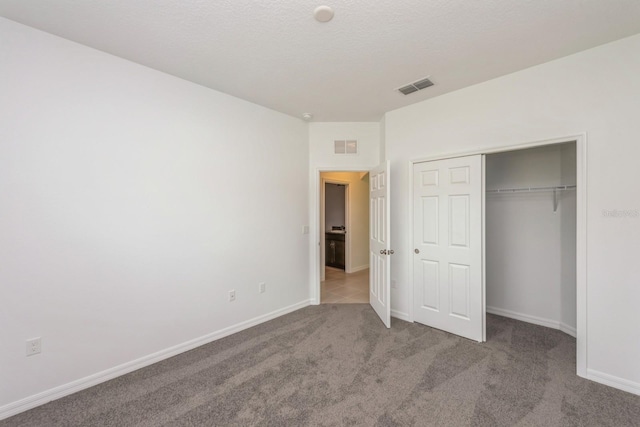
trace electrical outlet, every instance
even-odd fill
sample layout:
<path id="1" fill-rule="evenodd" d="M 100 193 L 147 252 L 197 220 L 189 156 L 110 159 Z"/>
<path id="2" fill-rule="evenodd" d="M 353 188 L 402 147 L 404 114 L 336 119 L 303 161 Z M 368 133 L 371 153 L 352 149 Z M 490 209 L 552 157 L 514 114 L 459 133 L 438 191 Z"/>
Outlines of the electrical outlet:
<path id="1" fill-rule="evenodd" d="M 29 356 L 41 353 L 42 347 L 41 337 L 37 337 L 37 338 L 30 339 L 26 341 L 26 356 Z"/>
<path id="2" fill-rule="evenodd" d="M 266 286 L 265 282 L 260 282 L 259 285 L 259 291 L 260 293 L 264 293 L 266 290 Z"/>
<path id="3" fill-rule="evenodd" d="M 397 281 L 395 279 L 391 279 L 391 287 L 395 289 L 397 288 Z"/>
<path id="4" fill-rule="evenodd" d="M 236 295 L 235 290 L 230 290 L 228 295 L 229 301 L 230 302 L 231 302 L 235 301 L 236 297 Z"/>
<path id="5" fill-rule="evenodd" d="M 306 226 L 303 226 L 302 230 L 302 234 L 304 235 L 309 234 L 310 230 L 308 225 L 304 225 Z"/>

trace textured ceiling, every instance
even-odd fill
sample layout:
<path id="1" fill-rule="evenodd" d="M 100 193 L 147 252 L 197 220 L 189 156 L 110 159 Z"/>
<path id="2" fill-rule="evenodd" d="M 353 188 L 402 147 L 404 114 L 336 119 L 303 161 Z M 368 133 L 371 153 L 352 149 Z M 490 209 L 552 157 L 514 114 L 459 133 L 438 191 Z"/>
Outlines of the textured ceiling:
<path id="1" fill-rule="evenodd" d="M 304 112 L 312 113 L 315 121 L 377 121 L 388 111 L 640 32 L 640 0 L 320 0 L 18 0 L 0 0 L 0 15 L 10 19 L 273 109 L 298 117 Z M 436 85 L 406 97 L 393 89 L 429 75 Z M 335 8 L 335 18 L 324 25 L 314 20 L 313 11 L 321 3 Z"/>

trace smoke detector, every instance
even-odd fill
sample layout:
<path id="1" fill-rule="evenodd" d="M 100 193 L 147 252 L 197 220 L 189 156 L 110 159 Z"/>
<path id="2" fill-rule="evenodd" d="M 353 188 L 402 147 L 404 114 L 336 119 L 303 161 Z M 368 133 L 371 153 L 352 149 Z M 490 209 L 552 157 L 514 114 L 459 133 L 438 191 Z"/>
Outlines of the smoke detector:
<path id="1" fill-rule="evenodd" d="M 313 117 L 314 116 L 310 113 L 304 113 L 303 112 L 302 117 L 305 121 L 310 121 Z"/>
<path id="2" fill-rule="evenodd" d="M 317 21 L 322 22 L 326 22 L 330 21 L 333 17 L 334 16 L 334 12 L 331 7 L 327 6 L 318 6 L 314 11 L 314 16 Z"/>

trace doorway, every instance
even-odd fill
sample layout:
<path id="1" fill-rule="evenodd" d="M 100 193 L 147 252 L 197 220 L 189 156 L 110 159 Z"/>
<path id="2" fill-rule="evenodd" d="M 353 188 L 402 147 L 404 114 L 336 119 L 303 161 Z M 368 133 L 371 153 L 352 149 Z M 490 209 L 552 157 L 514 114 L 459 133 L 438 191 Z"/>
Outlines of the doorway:
<path id="1" fill-rule="evenodd" d="M 368 238 L 369 228 L 369 175 L 367 171 L 333 171 L 320 173 L 319 239 L 320 303 L 369 303 L 369 242 Z"/>
<path id="2" fill-rule="evenodd" d="M 324 262 L 325 267 L 346 271 L 346 226 L 348 214 L 348 184 L 338 183 L 325 178 L 324 185 L 325 202 L 324 207 L 325 241 Z"/>

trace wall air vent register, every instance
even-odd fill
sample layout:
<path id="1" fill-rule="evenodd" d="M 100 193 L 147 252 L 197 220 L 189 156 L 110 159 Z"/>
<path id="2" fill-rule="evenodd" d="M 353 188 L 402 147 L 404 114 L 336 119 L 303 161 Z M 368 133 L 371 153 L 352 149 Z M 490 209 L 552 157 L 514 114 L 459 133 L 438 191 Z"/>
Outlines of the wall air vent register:
<path id="1" fill-rule="evenodd" d="M 357 140 L 334 140 L 334 154 L 357 154 Z"/>

